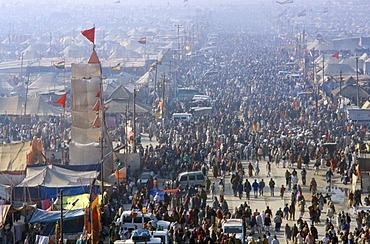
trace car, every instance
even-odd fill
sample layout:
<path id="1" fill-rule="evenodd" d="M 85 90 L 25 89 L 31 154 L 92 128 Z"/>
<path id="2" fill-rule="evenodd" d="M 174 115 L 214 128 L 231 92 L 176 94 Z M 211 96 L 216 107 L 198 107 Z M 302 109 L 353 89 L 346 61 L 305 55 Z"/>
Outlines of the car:
<path id="1" fill-rule="evenodd" d="M 143 187 L 146 186 L 147 183 L 150 178 L 154 176 L 153 172 L 142 172 L 138 178 L 137 182 L 137 186 L 139 187 Z"/>

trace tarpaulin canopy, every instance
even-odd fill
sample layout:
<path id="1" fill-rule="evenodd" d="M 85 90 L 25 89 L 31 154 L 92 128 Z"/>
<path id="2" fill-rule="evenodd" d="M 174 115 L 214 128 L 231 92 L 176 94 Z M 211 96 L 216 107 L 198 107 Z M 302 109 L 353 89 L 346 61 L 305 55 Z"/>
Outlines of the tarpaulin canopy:
<path id="1" fill-rule="evenodd" d="M 84 194 L 83 194 L 72 196 L 63 196 L 63 209 L 83 209 L 89 206 L 90 202 L 90 194 L 88 193 Z M 53 204 L 52 210 L 60 210 L 60 198 L 57 198 Z M 101 201 L 101 195 L 99 195 L 97 196 L 99 204 Z"/>
<path id="2" fill-rule="evenodd" d="M 39 209 L 36 209 L 36 210 L 32 217 L 30 221 L 30 223 L 54 223 L 60 220 L 61 215 L 60 211 L 47 211 Z M 64 210 L 63 213 L 63 219 L 66 220 L 70 220 L 79 218 L 84 216 L 85 212 L 81 209 L 77 210 Z"/>
<path id="3" fill-rule="evenodd" d="M 76 171 L 65 169 L 57 166 L 47 165 L 49 166 L 37 167 L 32 167 L 27 169 L 26 178 L 17 186 L 23 186 L 34 187 L 38 186 L 55 187 L 82 186 L 89 185 L 95 179 L 99 176 L 97 171 Z"/>
<path id="4" fill-rule="evenodd" d="M 46 165 L 48 166 L 32 167 L 27 168 L 26 178 L 19 184 L 15 188 L 15 198 L 20 199 L 41 200 L 55 198 L 63 188 L 65 196 L 73 196 L 89 192 L 89 186 L 97 178 L 99 173 L 96 171 L 77 171 L 53 165 Z"/>
<path id="5" fill-rule="evenodd" d="M 0 226 L 1 226 L 5 223 L 7 214 L 11 206 L 12 205 L 0 205 Z"/>
<path id="6" fill-rule="evenodd" d="M 0 97 L 0 114 L 15 115 L 22 115 L 27 114 L 43 116 L 48 115 L 59 115 L 63 113 L 63 112 L 60 108 L 53 106 L 49 104 L 40 97 L 35 97 L 27 96 L 27 102 L 26 113 L 24 110 L 24 105 L 26 101 L 25 97 L 17 96 L 13 97 Z"/>
<path id="7" fill-rule="evenodd" d="M 26 164 L 27 154 L 30 148 L 30 146 L 29 142 L 20 142 L 22 143 L 17 143 L 2 145 L 0 147 L 0 171 L 4 172 L 4 171 L 8 172 L 19 171 L 24 171 L 26 167 Z"/>

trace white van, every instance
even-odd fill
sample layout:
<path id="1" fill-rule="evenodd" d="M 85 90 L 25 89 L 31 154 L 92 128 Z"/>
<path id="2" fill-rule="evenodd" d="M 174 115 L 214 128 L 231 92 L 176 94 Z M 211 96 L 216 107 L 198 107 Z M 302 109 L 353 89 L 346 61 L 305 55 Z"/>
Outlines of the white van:
<path id="1" fill-rule="evenodd" d="M 148 223 L 150 221 L 157 223 L 157 219 L 156 218 L 153 214 L 149 213 L 144 214 L 141 212 L 128 211 L 124 211 L 119 219 L 119 223 L 118 224 L 125 229 L 126 228 L 130 231 L 137 229 L 141 229 L 144 223 Z"/>
<path id="2" fill-rule="evenodd" d="M 212 98 L 210 96 L 206 95 L 194 95 L 192 99 L 192 101 L 200 100 L 204 101 L 208 101 L 211 102 L 212 100 Z"/>
<path id="3" fill-rule="evenodd" d="M 169 239 L 168 230 L 166 229 L 162 230 L 158 230 L 151 232 L 152 237 L 155 238 L 159 238 L 161 239 L 161 243 L 164 244 L 168 244 L 170 243 Z"/>
<path id="4" fill-rule="evenodd" d="M 154 244 L 158 243 L 165 244 L 169 244 L 170 242 L 168 232 L 169 231 L 165 229 L 163 230 L 149 231 L 149 233 L 151 236 L 150 240 L 145 241 L 147 242 L 138 241 L 134 241 L 132 238 L 128 240 L 118 240 L 115 242 L 114 242 L 115 244 L 126 243 L 137 243 L 135 244 L 145 243 L 150 244 L 150 243 Z"/>
<path id="5" fill-rule="evenodd" d="M 205 185 L 205 178 L 202 172 L 200 171 L 195 171 L 193 172 L 184 172 L 180 173 L 177 179 L 178 185 L 180 187 L 184 189 L 187 185 L 188 186 L 190 187 L 191 185 L 196 186 L 204 187 Z"/>
<path id="6" fill-rule="evenodd" d="M 240 241 L 240 243 L 245 244 L 245 232 L 244 223 L 242 219 L 226 219 L 222 227 L 224 235 L 225 234 L 227 234 L 231 236 L 235 234 L 236 238 L 236 239 Z"/>
<path id="7" fill-rule="evenodd" d="M 177 121 L 189 122 L 193 121 L 193 115 L 189 113 L 173 113 L 172 118 L 172 120 Z"/>
<path id="8" fill-rule="evenodd" d="M 214 114 L 213 113 L 213 108 L 211 107 L 192 107 L 191 106 L 190 111 L 193 115 L 196 118 L 203 116 L 210 115 Z"/>
<path id="9" fill-rule="evenodd" d="M 150 238 L 150 240 L 146 241 L 135 241 L 131 239 L 127 240 L 118 240 L 113 243 L 116 244 L 159 244 L 163 243 L 161 238 Z"/>

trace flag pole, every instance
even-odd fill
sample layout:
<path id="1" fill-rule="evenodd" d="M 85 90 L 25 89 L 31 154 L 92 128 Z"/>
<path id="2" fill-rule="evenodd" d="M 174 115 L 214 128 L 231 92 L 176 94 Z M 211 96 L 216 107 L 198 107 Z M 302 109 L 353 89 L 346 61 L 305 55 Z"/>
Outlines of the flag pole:
<path id="1" fill-rule="evenodd" d="M 63 132 L 62 139 L 62 146 L 63 144 L 62 151 L 62 165 L 65 165 L 65 135 L 66 125 L 65 127 L 66 119 L 66 112 L 65 105 L 63 109 L 62 127 L 62 134 Z M 63 71 L 64 81 L 64 88 L 66 94 L 66 67 L 65 56 L 64 59 L 64 67 Z"/>
<path id="2" fill-rule="evenodd" d="M 358 68 L 359 70 L 358 65 L 358 58 L 356 55 L 356 78 L 357 94 L 357 106 L 360 107 L 360 103 L 359 98 L 360 100 L 359 95 L 359 73 Z"/>
<path id="3" fill-rule="evenodd" d="M 340 101 L 339 99 L 340 104 L 339 108 L 342 109 L 341 106 L 342 108 L 342 81 L 343 79 L 342 74 L 342 70 L 340 70 L 340 88 L 339 95 Z"/>
<path id="4" fill-rule="evenodd" d="M 66 112 L 65 105 L 63 109 L 62 120 L 62 156 L 61 160 L 62 160 L 61 164 L 64 165 L 65 165 L 65 132 L 66 128 L 65 124 L 66 116 Z"/>

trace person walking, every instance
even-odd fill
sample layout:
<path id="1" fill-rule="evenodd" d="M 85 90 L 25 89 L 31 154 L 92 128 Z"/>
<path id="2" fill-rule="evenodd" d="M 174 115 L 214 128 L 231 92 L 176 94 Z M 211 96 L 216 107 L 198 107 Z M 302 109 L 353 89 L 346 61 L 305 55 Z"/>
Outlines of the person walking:
<path id="1" fill-rule="evenodd" d="M 331 169 L 332 168 L 329 168 L 326 173 L 325 176 L 326 176 L 326 180 L 329 186 L 328 186 L 330 190 L 332 181 L 333 173 Z"/>
<path id="2" fill-rule="evenodd" d="M 317 183 L 315 179 L 316 178 L 312 178 L 311 182 L 310 183 L 310 187 L 309 191 L 313 194 L 315 194 L 317 190 Z"/>
<path id="3" fill-rule="evenodd" d="M 306 186 L 306 180 L 307 172 L 305 168 L 303 168 L 301 172 L 301 178 L 303 186 Z"/>
<path id="4" fill-rule="evenodd" d="M 285 204 L 285 207 L 283 209 L 283 219 L 284 217 L 287 221 L 288 220 L 289 212 L 289 208 L 288 204 Z"/>
<path id="5" fill-rule="evenodd" d="M 248 167 L 248 173 L 249 177 L 252 177 L 253 176 L 253 172 L 254 168 L 251 162 L 249 162 Z"/>
<path id="6" fill-rule="evenodd" d="M 282 200 L 284 198 L 284 194 L 286 189 L 283 184 L 280 189 L 280 196 Z"/>
<path id="7" fill-rule="evenodd" d="M 265 183 L 262 178 L 258 184 L 259 192 L 259 196 L 263 196 L 264 191 Z"/>
<path id="8" fill-rule="evenodd" d="M 248 179 L 246 179 L 244 185 L 244 190 L 246 195 L 246 199 L 249 200 L 250 200 L 250 192 L 252 187 L 251 186 L 250 181 L 249 183 Z"/>
<path id="9" fill-rule="evenodd" d="M 287 185 L 290 191 L 291 188 L 291 174 L 288 169 L 287 169 L 285 173 L 286 185 L 286 187 Z"/>
<path id="10" fill-rule="evenodd" d="M 275 196 L 274 195 L 275 181 L 271 178 L 269 182 L 270 192 L 271 196 Z"/>
<path id="11" fill-rule="evenodd" d="M 271 244 L 279 244 L 280 243 L 279 240 L 278 240 L 276 235 L 274 235 L 274 237 L 272 241 L 271 240 Z"/>
<path id="12" fill-rule="evenodd" d="M 289 208 L 289 220 L 291 220 L 295 221 L 295 204 L 292 202 Z"/>
<path id="13" fill-rule="evenodd" d="M 276 216 L 275 214 L 274 220 L 275 226 L 275 230 L 276 232 L 280 232 L 281 225 L 282 223 L 282 219 L 281 215 L 277 214 Z"/>
<path id="14" fill-rule="evenodd" d="M 215 189 L 216 191 L 215 187 L 215 183 L 213 182 L 210 188 L 212 199 L 214 199 L 216 195 Z"/>
<path id="15" fill-rule="evenodd" d="M 257 179 L 254 179 L 256 180 L 252 183 L 252 187 L 254 192 L 254 198 L 255 198 L 259 197 L 256 195 L 258 195 L 259 183 L 258 184 Z"/>
<path id="16" fill-rule="evenodd" d="M 286 241 L 286 243 L 290 243 L 291 242 L 292 230 L 288 223 L 286 223 L 284 232 Z"/>
<path id="17" fill-rule="evenodd" d="M 265 216 L 264 221 L 264 228 L 266 232 L 269 232 L 270 230 L 271 223 L 272 223 L 270 214 L 267 213 Z"/>
<path id="18" fill-rule="evenodd" d="M 243 189 L 243 185 L 241 181 L 239 181 L 238 184 L 237 188 L 239 199 L 242 199 Z"/>
<path id="19" fill-rule="evenodd" d="M 266 165 L 267 177 L 271 177 L 271 163 L 268 161 Z"/>

